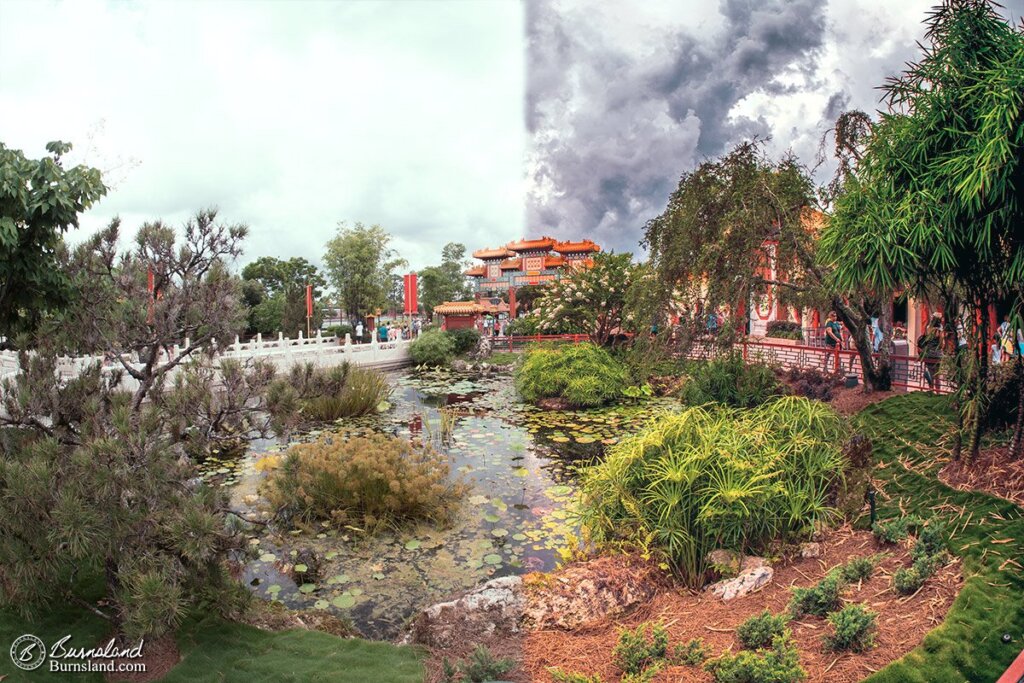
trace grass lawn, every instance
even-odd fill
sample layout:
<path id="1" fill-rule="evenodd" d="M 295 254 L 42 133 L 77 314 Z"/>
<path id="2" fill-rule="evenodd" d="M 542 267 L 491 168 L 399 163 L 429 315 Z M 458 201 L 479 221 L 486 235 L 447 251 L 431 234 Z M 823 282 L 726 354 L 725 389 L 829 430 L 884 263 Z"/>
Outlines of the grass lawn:
<path id="1" fill-rule="evenodd" d="M 269 683 L 273 682 L 418 683 L 424 679 L 423 653 L 418 649 L 356 639 L 346 639 L 314 631 L 294 630 L 273 633 L 211 617 L 187 621 L 176 636 L 182 659 L 163 680 L 169 683 L 208 682 Z M 108 623 L 83 608 L 60 602 L 31 624 L 16 615 L 0 611 L 0 679 L 7 683 L 39 681 L 66 681 L 70 677 L 83 683 L 102 683 L 103 677 L 98 673 L 52 674 L 45 671 L 47 664 L 35 671 L 25 672 L 14 667 L 7 653 L 11 641 L 25 633 L 34 633 L 48 645 L 67 634 L 74 636 L 70 644 L 81 647 L 100 642 L 109 631 Z M 94 599 L 101 593 L 97 587 L 82 593 Z"/>
<path id="2" fill-rule="evenodd" d="M 939 467 L 930 454 L 950 423 L 951 415 L 947 398 L 920 393 L 897 397 L 866 408 L 857 418 L 862 428 L 871 438 L 881 466 L 876 476 L 880 481 L 878 517 L 883 520 L 905 514 L 934 515 L 945 520 L 951 534 L 950 551 L 962 558 L 966 582 L 943 623 L 926 637 L 921 646 L 869 679 L 870 683 L 935 683 L 973 681 L 995 681 L 1024 647 L 1024 568 L 1024 510 L 1007 501 L 983 493 L 959 492 L 944 485 L 935 478 Z M 1009 633 L 1013 639 L 1009 645 L 1002 642 L 1003 633 Z M 900 463 L 901 458 L 912 470 Z"/>

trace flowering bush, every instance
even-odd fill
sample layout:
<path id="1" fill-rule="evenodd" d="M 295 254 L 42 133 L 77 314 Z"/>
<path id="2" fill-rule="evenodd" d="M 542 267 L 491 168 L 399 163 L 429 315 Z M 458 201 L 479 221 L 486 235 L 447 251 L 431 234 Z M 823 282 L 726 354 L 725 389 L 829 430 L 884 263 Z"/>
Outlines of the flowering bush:
<path id="1" fill-rule="evenodd" d="M 596 254 L 592 267 L 569 271 L 560 279 L 547 286 L 539 298 L 534 312 L 540 332 L 551 334 L 568 333 L 589 334 L 596 343 L 602 344 L 622 328 L 626 296 L 632 281 L 634 269 L 631 253 L 619 254 Z"/>

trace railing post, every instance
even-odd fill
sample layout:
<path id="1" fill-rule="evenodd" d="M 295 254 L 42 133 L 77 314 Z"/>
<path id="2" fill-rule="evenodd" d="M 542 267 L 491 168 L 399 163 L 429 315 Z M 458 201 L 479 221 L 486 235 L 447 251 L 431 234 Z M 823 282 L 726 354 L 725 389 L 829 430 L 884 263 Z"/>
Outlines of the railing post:
<path id="1" fill-rule="evenodd" d="M 262 335 L 259 331 L 256 336 L 255 347 L 256 350 L 261 350 L 262 348 Z"/>

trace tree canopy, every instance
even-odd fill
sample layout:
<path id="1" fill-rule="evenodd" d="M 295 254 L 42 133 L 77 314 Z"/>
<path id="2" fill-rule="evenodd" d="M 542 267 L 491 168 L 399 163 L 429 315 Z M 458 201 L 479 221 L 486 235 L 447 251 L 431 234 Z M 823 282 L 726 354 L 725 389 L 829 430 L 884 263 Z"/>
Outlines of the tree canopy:
<path id="1" fill-rule="evenodd" d="M 443 247 L 440 265 L 426 267 L 418 273 L 420 303 L 428 315 L 432 314 L 434 307 L 446 301 L 462 300 L 470 294 L 463 271 L 466 266 L 466 247 L 459 243 L 448 243 Z"/>
<path id="2" fill-rule="evenodd" d="M 63 248 L 63 236 L 70 228 L 78 227 L 79 215 L 100 199 L 107 191 L 99 170 L 82 165 L 64 169 L 62 157 L 73 148 L 68 142 L 50 142 L 45 146 L 49 155 L 39 159 L 29 159 L 21 151 L 8 148 L 0 141 L 0 337 L 34 328 L 46 311 L 67 305 L 73 294 L 67 274 L 59 267 L 60 252 Z"/>
<path id="3" fill-rule="evenodd" d="M 251 334 L 258 332 L 266 334 L 281 331 L 290 337 L 306 330 L 306 285 L 312 285 L 314 302 L 313 328 L 319 328 L 323 318 L 324 307 L 321 300 L 327 284 L 324 277 L 317 267 L 305 259 L 300 257 L 284 260 L 273 257 L 261 257 L 244 267 L 241 274 L 246 302 L 249 306 L 248 319 L 248 329 Z"/>
<path id="4" fill-rule="evenodd" d="M 342 222 L 339 226 L 337 235 L 327 243 L 324 259 L 329 279 L 338 296 L 340 305 L 349 315 L 361 318 L 386 305 L 394 289 L 396 271 L 407 264 L 390 246 L 391 237 L 380 225 L 366 226 L 358 222 L 351 228 Z"/>

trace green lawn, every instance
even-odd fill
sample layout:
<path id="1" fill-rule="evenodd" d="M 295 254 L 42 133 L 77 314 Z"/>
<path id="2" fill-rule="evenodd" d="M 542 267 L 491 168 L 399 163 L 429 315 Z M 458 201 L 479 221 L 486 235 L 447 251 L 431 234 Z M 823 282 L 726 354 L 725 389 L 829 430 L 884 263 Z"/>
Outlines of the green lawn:
<path id="1" fill-rule="evenodd" d="M 857 418 L 863 430 L 871 437 L 879 460 L 884 466 L 877 475 L 888 498 L 878 495 L 880 520 L 900 515 L 900 503 L 908 514 L 936 515 L 946 520 L 953 535 L 949 549 L 962 559 L 966 582 L 942 625 L 930 633 L 918 648 L 869 679 L 870 683 L 933 683 L 975 681 L 994 682 L 1024 646 L 1024 572 L 1006 560 L 1015 560 L 1024 566 L 1024 510 L 1009 502 L 982 493 L 960 492 L 945 486 L 934 477 L 938 467 L 932 462 L 933 452 L 951 418 L 947 399 L 920 393 L 894 398 L 868 408 Z M 907 469 L 897 462 L 902 458 L 922 474 Z M 1009 633 L 1014 640 L 1009 644 L 1002 643 L 1002 634 Z"/>
<path id="2" fill-rule="evenodd" d="M 401 683 L 418 683 L 424 679 L 422 652 L 418 649 L 356 639 L 346 639 L 314 631 L 296 630 L 272 633 L 211 617 L 186 622 L 177 637 L 183 659 L 164 679 L 167 683 L 206 682 L 270 683 L 274 682 Z M 83 608 L 59 604 L 31 624 L 10 613 L 0 611 L 0 679 L 7 683 L 41 681 L 65 681 L 71 678 L 82 683 L 103 683 L 101 674 L 49 674 L 44 667 L 32 672 L 23 672 L 13 666 L 7 654 L 11 642 L 22 633 L 33 633 L 49 644 L 67 634 L 73 635 L 72 645 L 83 646 L 99 642 L 109 630 L 106 622 Z M 87 588 L 82 593 L 96 599 L 99 588 Z"/>

